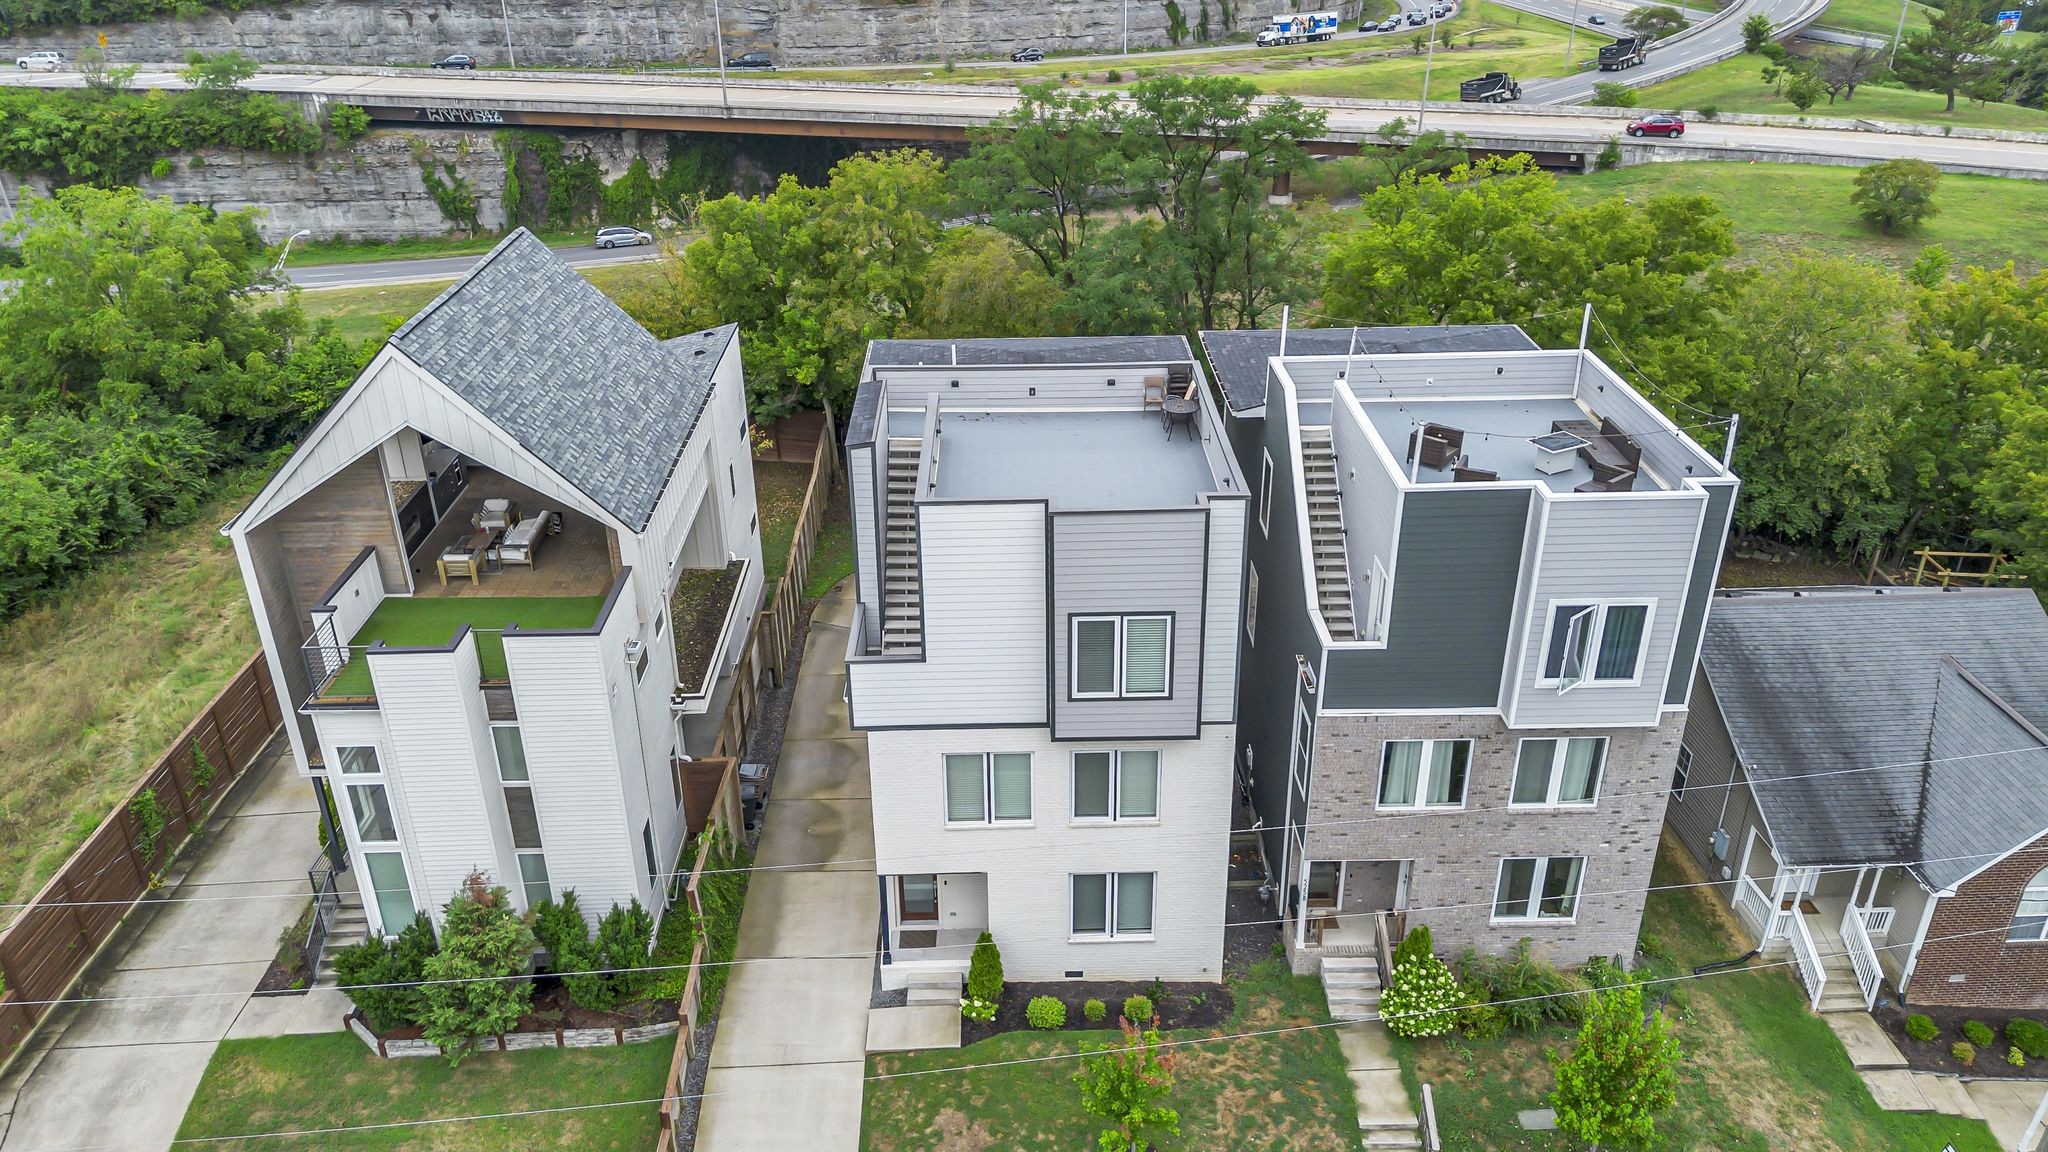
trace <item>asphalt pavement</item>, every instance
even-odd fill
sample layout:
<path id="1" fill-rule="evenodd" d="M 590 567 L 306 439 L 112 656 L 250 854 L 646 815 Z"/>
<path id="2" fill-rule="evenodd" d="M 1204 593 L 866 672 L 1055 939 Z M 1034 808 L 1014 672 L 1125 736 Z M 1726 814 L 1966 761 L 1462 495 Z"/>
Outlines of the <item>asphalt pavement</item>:
<path id="1" fill-rule="evenodd" d="M 288 266 L 285 273 L 296 286 L 310 290 L 387 285 L 456 279 L 468 271 L 484 254 L 357 263 Z M 647 245 L 638 247 L 601 250 L 585 246 L 557 248 L 557 252 L 571 267 L 580 268 L 610 266 L 645 262 L 660 258 L 659 246 Z"/>

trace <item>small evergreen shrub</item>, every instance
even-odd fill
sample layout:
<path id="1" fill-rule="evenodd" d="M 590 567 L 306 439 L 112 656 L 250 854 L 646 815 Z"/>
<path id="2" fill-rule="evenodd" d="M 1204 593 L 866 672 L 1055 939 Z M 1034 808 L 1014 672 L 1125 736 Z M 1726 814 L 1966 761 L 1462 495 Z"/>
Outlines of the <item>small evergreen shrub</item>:
<path id="1" fill-rule="evenodd" d="M 2017 1018 L 2008 1022 L 2004 1029 L 2006 1039 L 2026 1056 L 2037 1059 L 2048 1058 L 2048 1026 L 2030 1018 Z"/>
<path id="2" fill-rule="evenodd" d="M 1118 83 L 1122 81 L 1123 77 L 1119 69 L 1110 69 L 1105 74 L 1104 78 L 1107 83 Z"/>
<path id="3" fill-rule="evenodd" d="M 1428 926 L 1419 924 L 1409 929 L 1400 942 L 1396 944 L 1390 963 L 1392 969 L 1397 970 L 1403 965 L 1419 958 L 1434 956 L 1433 936 Z"/>
<path id="4" fill-rule="evenodd" d="M 1149 1026 L 1155 1016 L 1155 1007 L 1151 998 L 1143 995 L 1133 995 L 1124 1000 L 1122 1008 L 1123 1018 L 1133 1024 L 1142 1027 Z"/>
<path id="5" fill-rule="evenodd" d="M 1973 1065 L 1976 1055 L 1976 1047 L 1967 1041 L 1958 1041 L 1951 1046 L 1950 1053 L 1960 1065 L 1967 1068 Z"/>
<path id="6" fill-rule="evenodd" d="M 1054 1030 L 1064 1027 L 1066 1020 L 1066 1008 L 1063 1002 L 1052 996 L 1039 996 L 1031 999 L 1027 1006 L 1027 1021 L 1035 1028 L 1043 1030 Z"/>
<path id="7" fill-rule="evenodd" d="M 2027 1062 L 2025 1055 L 2017 1046 L 2007 1048 L 2006 1062 L 2016 1068 L 2024 1068 Z"/>
<path id="8" fill-rule="evenodd" d="M 1939 1030 L 1930 1017 L 1923 1014 L 1908 1015 L 1904 1025 L 1905 1034 L 1913 1040 L 1924 1043 L 1933 1041 L 1939 1035 Z"/>
<path id="9" fill-rule="evenodd" d="M 424 1038 L 437 1045 L 455 1066 L 485 1038 L 508 1031 L 531 1004 L 532 983 L 525 979 L 505 979 L 527 971 L 536 942 L 528 924 L 514 912 L 508 890 L 492 884 L 480 873 L 473 873 L 445 908 L 441 950 L 425 961 L 423 975 L 431 983 L 422 989 L 425 1002 L 420 1021 Z"/>
<path id="10" fill-rule="evenodd" d="M 1995 1038 L 1993 1030 L 1981 1021 L 1967 1020 L 1961 1025 L 1961 1031 L 1965 1039 L 1976 1047 L 1981 1049 L 1990 1046 Z"/>
<path id="11" fill-rule="evenodd" d="M 1106 1016 L 1106 1004 L 1101 1000 L 1092 998 L 1085 1001 L 1083 1007 L 1083 1014 L 1087 1021 L 1094 1023 L 1100 1023 Z"/>
<path id="12" fill-rule="evenodd" d="M 994 1004 L 1000 1000 L 1004 983 L 1002 963 L 999 950 L 993 940 L 991 932 L 983 931 L 973 949 L 966 984 L 966 991 L 969 998 Z"/>
<path id="13" fill-rule="evenodd" d="M 364 1020 L 375 1030 L 384 1031 L 418 1024 L 424 1004 L 423 990 L 413 983 L 423 978 L 426 960 L 435 954 L 437 947 L 431 923 L 422 913 L 391 942 L 374 935 L 361 943 L 338 950 L 335 956 L 336 981 L 346 991 Z"/>
<path id="14" fill-rule="evenodd" d="M 651 962 L 651 947 L 654 930 L 653 918 L 634 897 L 625 909 L 615 904 L 600 923 L 595 940 L 602 968 L 607 969 L 617 1001 L 623 1003 L 641 999 L 652 984 L 654 973 L 646 971 Z"/>
<path id="15" fill-rule="evenodd" d="M 1710 104 L 1700 107 L 1695 114 L 1704 121 L 1713 121 L 1717 119 L 1719 112 L 1718 106 Z"/>

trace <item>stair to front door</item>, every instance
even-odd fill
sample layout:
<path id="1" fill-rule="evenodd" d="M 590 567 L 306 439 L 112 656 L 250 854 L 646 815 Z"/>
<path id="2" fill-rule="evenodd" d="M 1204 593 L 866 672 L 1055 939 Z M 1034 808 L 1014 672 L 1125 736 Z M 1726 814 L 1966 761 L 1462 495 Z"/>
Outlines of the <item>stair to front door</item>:
<path id="1" fill-rule="evenodd" d="M 1375 1019 L 1381 994 L 1376 960 L 1369 957 L 1324 957 L 1321 964 L 1321 976 L 1332 1019 L 1343 1021 Z"/>
<path id="2" fill-rule="evenodd" d="M 1329 427 L 1306 427 L 1301 430 L 1303 447 L 1302 476 L 1309 520 L 1309 532 L 1319 610 L 1334 640 L 1355 640 L 1361 637 L 1355 618 L 1335 457 Z"/>
<path id="3" fill-rule="evenodd" d="M 366 941 L 368 933 L 367 917 L 360 895 L 353 891 L 343 891 L 339 895 L 339 902 L 316 968 L 314 986 L 332 986 L 335 982 L 333 958 L 338 950 Z"/>

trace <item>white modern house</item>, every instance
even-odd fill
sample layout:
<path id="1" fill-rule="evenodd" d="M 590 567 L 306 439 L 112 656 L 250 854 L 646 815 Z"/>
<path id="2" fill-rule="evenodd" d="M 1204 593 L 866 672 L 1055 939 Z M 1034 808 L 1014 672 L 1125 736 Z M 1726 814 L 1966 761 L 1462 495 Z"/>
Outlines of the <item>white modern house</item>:
<path id="1" fill-rule="evenodd" d="M 371 930 L 395 935 L 418 911 L 436 915 L 468 873 L 482 871 L 510 888 L 521 908 L 572 887 L 592 914 L 635 898 L 658 911 L 683 837 L 682 757 L 705 752 L 761 587 L 761 553 L 737 330 L 728 326 L 660 342 L 521 229 L 400 329 L 224 534 L 234 542 L 272 678 L 296 722 L 285 725 L 299 769 L 333 798 Z"/>
<path id="2" fill-rule="evenodd" d="M 857 615 L 847 651 L 850 723 L 868 736 L 878 877 L 884 912 L 883 986 L 959 979 L 980 931 L 993 933 L 1011 979 L 1221 979 L 1247 491 L 1192 352 L 1182 337 L 876 342 L 870 346 L 845 442 L 856 548 Z"/>

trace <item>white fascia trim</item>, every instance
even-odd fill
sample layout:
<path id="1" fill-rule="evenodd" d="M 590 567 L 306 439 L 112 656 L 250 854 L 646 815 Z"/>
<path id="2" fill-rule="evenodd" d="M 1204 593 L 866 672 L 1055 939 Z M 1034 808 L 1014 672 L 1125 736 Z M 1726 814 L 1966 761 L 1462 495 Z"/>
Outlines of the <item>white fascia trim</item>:
<path id="1" fill-rule="evenodd" d="M 223 535 L 241 534 L 258 525 L 273 512 L 267 506 L 286 479 L 297 472 L 309 450 L 323 439 L 370 383 L 399 354 L 388 342 L 300 442 L 291 455 L 243 510 L 220 530 Z"/>

